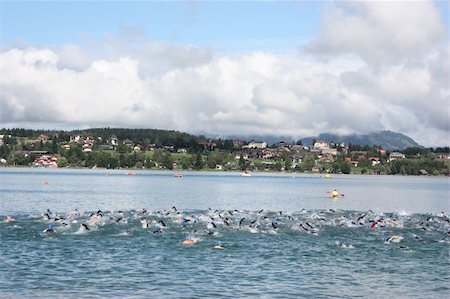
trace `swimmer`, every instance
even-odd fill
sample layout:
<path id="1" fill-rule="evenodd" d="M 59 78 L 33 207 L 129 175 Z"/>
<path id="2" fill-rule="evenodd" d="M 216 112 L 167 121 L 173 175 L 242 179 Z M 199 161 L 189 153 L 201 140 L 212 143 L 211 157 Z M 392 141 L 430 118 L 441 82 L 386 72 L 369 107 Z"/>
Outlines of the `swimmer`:
<path id="1" fill-rule="evenodd" d="M 151 224 L 145 219 L 143 218 L 140 220 L 142 228 L 149 228 L 149 224 Z"/>
<path id="2" fill-rule="evenodd" d="M 349 244 L 345 243 L 342 243 L 338 241 L 335 242 L 336 246 L 349 249 L 353 249 L 355 247 L 352 244 L 348 243 Z"/>
<path id="3" fill-rule="evenodd" d="M 339 194 L 336 189 L 331 193 L 331 196 L 333 199 L 338 197 L 339 195 Z"/>
<path id="4" fill-rule="evenodd" d="M 228 226 L 230 226 L 232 224 L 232 220 L 227 217 L 226 217 L 224 221 L 224 224 Z"/>
<path id="5" fill-rule="evenodd" d="M 241 227 L 242 226 L 244 221 L 246 218 L 245 217 L 243 218 L 239 221 L 239 227 Z"/>
<path id="6" fill-rule="evenodd" d="M 384 243 L 398 243 L 404 239 L 404 237 L 396 235 L 394 235 L 392 236 L 385 240 L 387 241 Z"/>
<path id="7" fill-rule="evenodd" d="M 167 227 L 163 220 L 159 220 L 157 223 L 158 223 L 158 225 L 162 228 L 166 228 Z"/>
<path id="8" fill-rule="evenodd" d="M 93 226 L 97 224 L 101 219 L 103 215 L 102 215 L 101 211 L 97 212 L 96 214 L 92 214 L 92 215 L 89 220 L 88 223 L 91 226 Z"/>
<path id="9" fill-rule="evenodd" d="M 407 246 L 401 246 L 399 247 L 401 251 L 412 252 L 412 250 Z"/>
<path id="10" fill-rule="evenodd" d="M 221 241 L 217 241 L 214 247 L 212 248 L 217 249 L 221 249 L 223 250 L 224 248 L 223 243 Z"/>
<path id="11" fill-rule="evenodd" d="M 71 211 L 67 217 L 69 220 L 77 221 L 75 220 L 80 217 L 80 211 L 79 213 L 78 209 L 75 209 L 72 212 Z"/>
<path id="12" fill-rule="evenodd" d="M 193 239 L 189 234 L 183 242 L 182 240 L 182 244 L 187 245 L 192 245 L 196 243 L 197 241 Z"/>
<path id="13" fill-rule="evenodd" d="M 212 230 L 216 228 L 216 226 L 214 222 L 208 222 L 207 227 L 208 230 Z"/>
<path id="14" fill-rule="evenodd" d="M 335 188 L 334 191 L 330 192 L 330 191 L 325 192 L 328 194 L 330 194 L 330 196 L 333 200 L 337 200 L 339 196 L 344 197 L 344 194 L 340 194 Z"/>
<path id="15" fill-rule="evenodd" d="M 159 225 L 155 225 L 157 226 L 154 226 L 152 231 L 154 234 L 158 234 L 163 233 L 163 231 Z"/>
<path id="16" fill-rule="evenodd" d="M 4 221 L 5 222 L 7 223 L 16 221 L 15 218 L 12 217 L 8 215 Z"/>
<path id="17" fill-rule="evenodd" d="M 57 232 L 53 229 L 51 224 L 49 224 L 47 228 L 43 230 L 43 233 L 54 233 Z"/>

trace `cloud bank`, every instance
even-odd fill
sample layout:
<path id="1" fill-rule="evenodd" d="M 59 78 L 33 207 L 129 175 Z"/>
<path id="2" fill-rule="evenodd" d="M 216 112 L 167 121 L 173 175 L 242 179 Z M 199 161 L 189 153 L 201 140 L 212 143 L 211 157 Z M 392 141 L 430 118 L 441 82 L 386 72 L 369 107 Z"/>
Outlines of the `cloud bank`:
<path id="1" fill-rule="evenodd" d="M 341 133 L 366 133 L 371 131 L 387 129 L 407 134 L 423 145 L 448 145 L 450 128 L 449 123 L 449 45 L 445 26 L 432 2 L 400 2 L 390 3 L 373 1 L 328 4 L 317 37 L 299 50 L 285 53 L 262 51 L 239 53 L 222 53 L 208 46 L 178 45 L 149 40 L 138 34 L 111 36 L 103 42 L 94 41 L 51 47 L 26 46 L 9 48 L 0 53 L 0 127 L 23 126 L 55 128 L 112 126 L 172 129 L 188 132 L 217 135 L 246 134 L 274 134 L 300 138 L 324 132 Z"/>

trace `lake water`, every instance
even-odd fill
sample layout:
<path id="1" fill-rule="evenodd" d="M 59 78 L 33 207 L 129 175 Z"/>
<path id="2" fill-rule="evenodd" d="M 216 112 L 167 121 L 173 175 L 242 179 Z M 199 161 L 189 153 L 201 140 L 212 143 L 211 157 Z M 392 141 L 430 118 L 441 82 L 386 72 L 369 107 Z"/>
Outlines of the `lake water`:
<path id="1" fill-rule="evenodd" d="M 411 177 L 334 175 L 328 179 L 320 175 L 255 173 L 250 177 L 242 177 L 237 173 L 184 172 L 181 178 L 173 177 L 174 172 L 154 171 L 137 171 L 132 176 L 123 170 L 23 169 L 0 168 L 0 220 L 12 215 L 16 221 L 0 223 L 1 250 L 0 265 L 0 297 L 59 297 L 63 298 L 144 297 L 271 297 L 288 298 L 311 297 L 318 298 L 339 297 L 450 298 L 450 247 L 449 242 L 450 180 L 443 177 Z M 333 201 L 328 194 L 335 189 L 343 195 Z M 181 242 L 190 238 L 197 242 L 193 245 L 186 245 Z M 42 233 L 50 223 L 55 232 Z M 213 249 L 217 241 L 223 242 L 223 249 Z M 77 208 L 79 215 L 71 214 Z"/>

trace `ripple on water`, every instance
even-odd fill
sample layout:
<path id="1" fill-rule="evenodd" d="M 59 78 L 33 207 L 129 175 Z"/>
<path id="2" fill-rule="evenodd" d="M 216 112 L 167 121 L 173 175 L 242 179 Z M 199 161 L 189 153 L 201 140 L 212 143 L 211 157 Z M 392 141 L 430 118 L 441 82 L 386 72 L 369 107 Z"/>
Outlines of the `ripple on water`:
<path id="1" fill-rule="evenodd" d="M 229 227 L 222 223 L 222 211 L 190 211 L 181 213 L 192 220 L 183 226 L 177 220 L 176 212 L 149 212 L 141 215 L 139 211 L 130 210 L 121 212 L 103 212 L 103 226 L 94 226 L 85 234 L 75 234 L 81 224 L 89 220 L 91 211 L 79 216 L 78 223 L 64 227 L 63 221 L 45 220 L 37 216 L 18 215 L 15 223 L 0 223 L 1 241 L 0 273 L 1 273 L 0 295 L 30 297 L 36 294 L 41 297 L 145 297 L 149 296 L 168 297 L 274 297 L 291 298 L 306 297 L 325 298 L 331 295 L 335 297 L 445 297 L 449 294 L 448 281 L 450 268 L 448 243 L 438 243 L 440 239 L 447 238 L 449 227 L 447 216 L 412 215 L 392 214 L 383 216 L 362 211 L 340 211 L 331 214 L 321 210 L 283 215 L 269 211 L 243 211 L 226 215 L 233 223 Z M 152 234 L 152 228 L 142 229 L 140 220 L 142 216 L 149 221 L 161 219 L 167 224 L 163 234 Z M 219 237 L 205 233 L 206 223 L 194 218 L 201 214 L 209 214 L 214 220 Z M 180 243 L 188 234 L 197 235 L 200 241 L 196 245 L 187 246 Z M 399 243 L 386 242 L 387 236 L 400 235 L 405 238 Z M 56 230 L 55 234 L 41 235 L 49 222 Z M 216 250 L 211 247 L 219 240 L 224 243 L 224 250 Z M 273 229 L 271 222 L 276 226 L 277 235 L 265 234 L 267 228 Z M 247 229 L 255 220 L 256 234 Z M 69 213 L 54 213 L 63 219 L 68 217 Z M 299 224 L 304 224 L 307 230 L 298 230 Z M 128 219 L 127 223 L 117 222 L 124 217 Z M 379 221 L 375 229 L 370 228 L 375 221 Z M 238 222 L 245 217 L 240 228 Z M 15 224 L 21 228 L 12 229 Z M 411 249 L 406 251 L 399 246 Z"/>

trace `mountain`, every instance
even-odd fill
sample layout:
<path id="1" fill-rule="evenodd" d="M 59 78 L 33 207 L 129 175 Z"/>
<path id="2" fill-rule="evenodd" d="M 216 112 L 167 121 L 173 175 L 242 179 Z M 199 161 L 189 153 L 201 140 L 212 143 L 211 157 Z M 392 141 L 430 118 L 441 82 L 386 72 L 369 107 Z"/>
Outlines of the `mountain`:
<path id="1" fill-rule="evenodd" d="M 411 138 L 403 134 L 389 131 L 380 131 L 378 132 L 374 132 L 367 134 L 338 135 L 329 133 L 323 133 L 316 137 L 310 137 L 302 139 L 303 145 L 310 145 L 313 139 L 326 141 L 329 142 L 343 142 L 346 144 L 369 145 L 369 146 L 376 145 L 380 145 L 383 149 L 392 150 L 402 150 L 408 147 L 423 147 L 420 145 Z"/>
<path id="2" fill-rule="evenodd" d="M 373 132 L 368 134 L 361 134 L 339 135 L 328 133 L 323 133 L 318 136 L 312 137 L 301 138 L 302 144 L 306 146 L 310 146 L 313 139 L 326 141 L 327 142 L 344 142 L 345 144 L 362 145 L 362 146 L 367 145 L 371 146 L 374 145 L 380 145 L 383 149 L 394 150 L 401 150 L 410 147 L 423 147 L 411 138 L 403 134 L 389 131 L 381 131 L 377 132 Z M 227 136 L 226 139 L 239 139 L 249 141 L 253 140 L 260 141 L 264 141 L 270 145 L 283 141 L 288 142 L 293 142 L 298 141 L 291 137 L 283 136 L 261 135 L 240 136 L 236 135 L 234 136 Z"/>
<path id="3" fill-rule="evenodd" d="M 224 137 L 220 137 L 223 139 L 242 140 L 249 142 L 249 141 L 266 142 L 270 147 L 270 145 L 278 143 L 282 141 L 285 142 L 291 143 L 295 143 L 298 139 L 293 139 L 292 137 L 288 136 L 263 135 L 228 135 Z M 218 138 L 217 136 L 215 137 L 211 137 L 214 138 Z"/>

